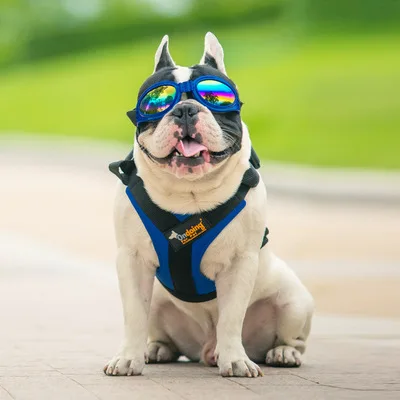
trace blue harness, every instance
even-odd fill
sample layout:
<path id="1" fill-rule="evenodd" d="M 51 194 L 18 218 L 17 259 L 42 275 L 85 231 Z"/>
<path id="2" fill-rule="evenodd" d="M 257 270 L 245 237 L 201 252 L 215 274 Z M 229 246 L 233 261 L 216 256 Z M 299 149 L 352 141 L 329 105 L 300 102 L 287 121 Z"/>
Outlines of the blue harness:
<path id="1" fill-rule="evenodd" d="M 165 289 L 179 299 L 189 302 L 201 302 L 216 298 L 216 287 L 214 282 L 203 275 L 200 269 L 201 261 L 208 247 L 221 232 L 240 212 L 246 205 L 245 197 L 250 188 L 257 186 L 260 177 L 252 165 L 246 172 L 238 191 L 226 202 L 213 210 L 199 214 L 187 215 L 173 214 L 158 207 L 150 198 L 145 190 L 143 182 L 136 174 L 137 170 L 131 154 L 125 160 L 110 164 L 109 168 L 126 186 L 126 193 L 145 227 L 152 241 L 159 260 L 156 276 Z M 267 237 L 268 229 L 266 229 L 261 245 L 262 248 L 268 241 Z"/>

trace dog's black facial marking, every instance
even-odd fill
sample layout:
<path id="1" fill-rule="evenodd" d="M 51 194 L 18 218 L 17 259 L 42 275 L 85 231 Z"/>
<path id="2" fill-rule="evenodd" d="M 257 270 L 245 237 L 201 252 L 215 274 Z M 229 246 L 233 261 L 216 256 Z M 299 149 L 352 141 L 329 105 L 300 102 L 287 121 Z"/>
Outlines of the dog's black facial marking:
<path id="1" fill-rule="evenodd" d="M 215 165 L 224 160 L 222 159 L 218 159 L 213 157 L 211 158 L 210 159 L 210 163 L 213 165 Z"/>
<path id="2" fill-rule="evenodd" d="M 242 135 L 243 135 L 240 111 L 233 111 L 224 113 L 212 112 L 215 119 L 220 126 L 228 143 L 230 144 L 230 148 L 231 154 L 235 153 L 241 149 Z M 193 70 L 191 79 L 195 79 L 205 75 L 210 75 L 220 77 L 226 80 L 234 87 L 236 87 L 233 81 L 224 74 L 221 71 L 210 65 L 194 65 L 191 69 Z"/>
<path id="3" fill-rule="evenodd" d="M 193 157 L 187 158 L 183 156 L 177 156 L 176 159 L 176 164 L 179 168 L 182 164 L 183 165 L 190 167 L 195 167 L 204 164 L 204 158 L 200 156 L 201 157 Z"/>
<path id="4" fill-rule="evenodd" d="M 213 113 L 215 119 L 220 126 L 226 139 L 231 145 L 232 154 L 240 150 L 241 146 L 242 138 L 242 133 L 243 135 L 240 113 L 236 111 L 225 113 Z"/>
<path id="5" fill-rule="evenodd" d="M 168 67 L 174 67 L 175 64 L 174 63 L 170 55 L 169 54 L 167 46 L 168 46 L 167 42 L 165 42 L 163 46 L 159 61 L 155 69 L 155 71 L 157 71 L 163 68 Z"/>
<path id="6" fill-rule="evenodd" d="M 188 136 L 193 137 L 197 132 L 197 130 L 195 126 L 197 123 L 199 119 L 198 116 L 195 116 L 187 125 L 187 132 Z"/>
<path id="7" fill-rule="evenodd" d="M 197 133 L 197 130 L 195 126 L 197 123 L 199 119 L 198 114 L 197 114 L 192 117 L 188 116 L 181 118 L 175 117 L 174 119 L 174 123 L 180 128 L 181 128 L 182 132 L 179 136 L 180 139 L 187 137 L 187 136 L 192 137 Z"/>
<path id="8" fill-rule="evenodd" d="M 199 120 L 199 116 L 200 108 L 196 103 L 192 102 L 183 101 L 175 106 L 172 111 L 170 115 L 174 117 L 174 123 L 180 128 L 181 132 L 181 138 L 188 136 L 193 138 L 197 131 L 195 127 Z"/>
<path id="9" fill-rule="evenodd" d="M 159 122 L 160 121 L 147 121 L 149 122 L 144 122 L 140 124 L 137 128 L 137 135 L 138 135 L 148 130 L 150 130 L 153 132 L 156 128 Z"/>
<path id="10" fill-rule="evenodd" d="M 196 132 L 193 138 L 199 143 L 201 144 L 203 141 L 202 137 L 200 133 Z"/>
<path id="11" fill-rule="evenodd" d="M 216 61 L 215 58 L 208 53 L 206 53 L 204 60 L 204 62 L 205 64 L 210 66 L 216 69 L 218 69 L 218 66 Z"/>

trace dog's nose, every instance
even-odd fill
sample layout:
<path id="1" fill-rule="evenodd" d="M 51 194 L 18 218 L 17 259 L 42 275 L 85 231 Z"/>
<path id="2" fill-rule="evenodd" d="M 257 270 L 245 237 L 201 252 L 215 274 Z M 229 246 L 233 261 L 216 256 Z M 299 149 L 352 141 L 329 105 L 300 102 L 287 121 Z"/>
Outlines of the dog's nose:
<path id="1" fill-rule="evenodd" d="M 186 119 L 193 118 L 200 110 L 200 108 L 194 104 L 190 103 L 188 104 L 183 103 L 181 104 L 176 105 L 171 114 L 179 119 Z"/>

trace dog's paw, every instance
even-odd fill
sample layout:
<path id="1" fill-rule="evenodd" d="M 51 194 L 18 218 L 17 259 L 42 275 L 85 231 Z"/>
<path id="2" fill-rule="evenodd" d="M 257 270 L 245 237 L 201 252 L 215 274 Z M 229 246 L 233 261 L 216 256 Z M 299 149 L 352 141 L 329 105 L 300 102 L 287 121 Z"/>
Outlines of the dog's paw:
<path id="1" fill-rule="evenodd" d="M 118 355 L 117 354 L 104 368 L 104 373 L 109 376 L 126 376 L 141 375 L 145 364 L 145 360 L 144 357 L 128 358 Z"/>
<path id="2" fill-rule="evenodd" d="M 178 359 L 179 355 L 172 350 L 166 343 L 160 342 L 155 341 L 148 344 L 148 363 L 164 363 L 176 361 Z"/>
<path id="3" fill-rule="evenodd" d="M 213 367 L 217 367 L 218 366 L 217 361 L 217 357 L 215 353 L 215 345 L 216 347 L 215 339 L 211 339 L 204 345 L 202 350 L 201 359 L 204 363 L 205 365 Z"/>
<path id="4" fill-rule="evenodd" d="M 258 365 L 250 360 L 250 359 L 246 357 L 235 361 L 226 362 L 222 363 L 218 362 L 219 369 L 221 376 L 226 377 L 258 377 L 263 376 L 263 372 Z"/>
<path id="5" fill-rule="evenodd" d="M 266 358 L 266 364 L 270 366 L 277 367 L 299 367 L 301 364 L 301 355 L 299 351 L 292 347 L 283 345 L 284 346 L 279 346 L 268 351 Z"/>

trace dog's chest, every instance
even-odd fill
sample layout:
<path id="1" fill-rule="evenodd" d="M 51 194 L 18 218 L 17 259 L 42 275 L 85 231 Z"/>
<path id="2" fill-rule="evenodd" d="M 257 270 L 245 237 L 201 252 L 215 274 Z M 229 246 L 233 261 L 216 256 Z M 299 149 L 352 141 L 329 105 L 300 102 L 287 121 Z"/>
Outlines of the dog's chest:
<path id="1" fill-rule="evenodd" d="M 242 251 L 246 241 L 236 233 L 242 231 L 243 219 L 247 213 L 245 209 L 246 201 L 236 202 L 221 214 L 215 212 L 188 216 L 172 215 L 178 223 L 165 230 L 162 219 L 167 220 L 165 213 L 145 214 L 141 206 L 127 189 L 127 193 L 132 205 L 125 208 L 125 238 L 129 243 L 129 247 L 134 248 L 140 257 L 149 265 L 157 266 L 156 275 L 161 284 L 174 296 L 184 301 L 194 302 L 207 301 L 216 297 L 215 277 L 219 270 L 230 265 L 236 254 Z M 157 220 L 158 216 L 162 221 Z"/>
<path id="2" fill-rule="evenodd" d="M 242 253 L 245 249 L 246 245 L 246 241 L 239 233 L 242 228 L 243 218 L 239 218 L 238 220 L 234 220 L 220 233 L 215 237 L 205 251 L 202 257 L 198 260 L 200 273 L 213 282 L 219 270 L 228 268 L 232 263 L 236 255 Z M 160 269 L 160 257 L 155 244 L 149 234 L 144 227 L 142 222 L 136 214 L 131 226 L 135 226 L 135 239 L 131 236 L 130 240 L 133 247 L 136 248 L 141 258 Z M 178 267 L 181 274 L 187 273 L 191 274 L 192 264 L 191 260 L 187 258 L 187 262 L 181 262 Z M 182 252 L 178 251 L 173 253 L 171 259 L 175 259 L 183 258 L 188 255 L 187 248 L 181 248 Z M 169 269 L 174 266 L 168 265 Z M 172 247 L 169 251 L 172 252 Z"/>
<path id="3" fill-rule="evenodd" d="M 246 204 L 244 197 L 236 196 L 223 205 L 209 212 L 192 215 L 183 215 L 173 214 L 159 208 L 150 200 L 144 200 L 144 196 L 135 186 L 132 190 L 128 187 L 126 192 L 150 239 L 158 260 L 156 276 L 165 289 L 178 298 L 184 301 L 193 302 L 207 301 L 216 297 L 216 287 L 214 282 L 217 268 L 229 263 L 232 257 L 227 250 L 224 243 L 217 244 L 231 235 L 221 235 L 243 210 Z M 207 252 L 213 254 L 216 260 L 212 263 L 202 260 Z M 230 246 L 231 254 L 236 250 L 236 246 Z M 213 250 L 208 251 L 211 245 Z M 225 249 L 222 253 L 219 248 Z M 214 268 L 209 267 L 214 264 Z"/>
<path id="4" fill-rule="evenodd" d="M 215 273 L 213 271 L 220 266 L 222 267 L 228 265 L 237 253 L 242 251 L 246 245 L 246 241 L 240 234 L 244 222 L 242 216 L 235 219 L 217 236 L 208 247 L 201 261 L 201 268 L 203 273 L 211 279 Z M 152 265 L 159 265 L 159 261 L 155 246 L 150 236 L 139 217 L 132 207 L 127 207 L 125 222 L 125 242 L 129 243 L 129 247 L 135 249 L 142 258 Z M 173 234 L 168 234 L 172 242 L 174 238 Z M 175 238 L 176 241 L 182 238 Z"/>

